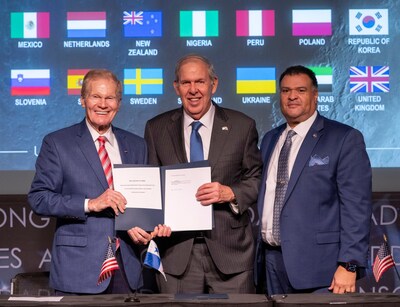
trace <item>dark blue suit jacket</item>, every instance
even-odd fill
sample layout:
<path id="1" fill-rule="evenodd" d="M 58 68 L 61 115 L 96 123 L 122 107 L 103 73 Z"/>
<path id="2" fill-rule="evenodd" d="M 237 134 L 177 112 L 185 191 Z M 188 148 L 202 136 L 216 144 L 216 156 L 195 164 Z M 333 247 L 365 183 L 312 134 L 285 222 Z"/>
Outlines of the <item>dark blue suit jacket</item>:
<path id="1" fill-rule="evenodd" d="M 55 289 L 66 292 L 81 293 L 99 293 L 104 291 L 109 283 L 109 279 L 97 286 L 97 281 L 107 248 L 108 242 L 108 237 L 115 238 L 114 218 L 105 211 L 98 213 L 84 213 L 84 200 L 95 198 L 102 194 L 108 187 L 107 183 L 96 148 L 84 119 L 81 123 L 52 133 L 45 137 L 36 164 L 36 173 L 28 197 L 29 202 L 34 212 L 41 215 L 57 217 L 57 224 L 53 243 L 50 284 Z M 118 141 L 122 163 L 135 164 L 147 164 L 147 148 L 143 139 L 129 132 L 113 127 L 113 131 Z M 141 285 L 140 273 L 141 265 L 136 254 L 137 252 L 126 235 L 121 233 L 121 253 L 130 286 L 134 289 Z M 133 227 L 136 221 L 132 221 Z"/>
<path id="2" fill-rule="evenodd" d="M 296 158 L 291 175 L 280 219 L 282 252 L 286 269 L 291 283 L 296 289 L 303 289 L 329 286 L 339 262 L 350 262 L 355 263 L 362 267 L 366 267 L 369 243 L 370 222 L 372 213 L 371 196 L 372 189 L 371 178 L 371 169 L 362 134 L 357 130 L 351 127 L 318 115 L 304 140 Z M 261 146 L 264 164 L 263 177 L 258 200 L 258 209 L 261 218 L 263 209 L 264 197 L 266 189 L 266 176 L 271 155 L 278 140 L 287 125 L 285 124 L 265 134 Z M 258 246 L 258 273 L 260 277 L 263 273 L 261 239 L 259 235 Z"/>

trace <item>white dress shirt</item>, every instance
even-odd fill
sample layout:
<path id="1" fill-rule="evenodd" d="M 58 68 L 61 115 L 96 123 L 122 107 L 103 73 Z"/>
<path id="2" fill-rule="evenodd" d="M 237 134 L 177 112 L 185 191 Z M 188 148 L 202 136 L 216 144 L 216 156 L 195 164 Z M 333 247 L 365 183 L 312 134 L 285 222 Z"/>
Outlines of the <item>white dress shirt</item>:
<path id="1" fill-rule="evenodd" d="M 273 218 L 275 194 L 277 175 L 277 170 L 279 155 L 286 138 L 288 132 L 291 128 L 288 124 L 286 128 L 280 136 L 278 141 L 272 153 L 269 163 L 267 172 L 266 189 L 264 197 L 264 203 L 263 207 L 261 232 L 263 241 L 273 246 L 278 245 L 272 235 Z M 293 129 L 296 133 L 292 138 L 292 144 L 289 156 L 288 165 L 289 179 L 295 162 L 295 161 L 300 148 L 309 130 L 317 117 L 317 111 L 312 116 L 305 121 L 299 124 Z"/>
<path id="2" fill-rule="evenodd" d="M 210 109 L 204 114 L 202 118 L 199 120 L 202 124 L 198 131 L 202 139 L 204 159 L 208 160 L 212 131 L 215 113 L 215 106 L 211 103 Z M 192 127 L 191 125 L 195 120 L 191 117 L 184 111 L 183 114 L 184 114 L 183 118 L 184 136 L 185 148 L 188 162 L 190 160 L 190 136 L 192 131 Z M 239 213 L 239 209 L 238 204 L 230 203 L 231 208 L 234 213 L 237 214 Z"/>
<path id="3" fill-rule="evenodd" d="M 203 116 L 199 121 L 203 124 L 198 131 L 202 139 L 204 159 L 207 160 L 208 158 L 213 125 L 215 112 L 215 107 L 212 103 L 210 108 Z M 190 136 L 192 131 L 192 127 L 191 125 L 195 120 L 192 118 L 184 111 L 183 122 L 184 131 L 185 151 L 186 149 L 187 160 L 190 161 Z"/>
<path id="4" fill-rule="evenodd" d="M 111 128 L 111 126 L 105 133 L 100 136 L 105 136 L 106 140 L 105 145 L 107 153 L 110 159 L 112 166 L 115 164 L 121 164 L 122 162 L 119 149 L 118 143 L 116 138 Z M 90 124 L 86 118 L 86 124 L 92 137 L 94 143 L 95 143 L 96 149 L 98 152 L 99 146 L 99 141 L 97 140 L 100 135 Z M 85 212 L 89 212 L 88 207 L 88 203 L 89 199 L 85 199 L 85 200 L 84 206 Z"/>

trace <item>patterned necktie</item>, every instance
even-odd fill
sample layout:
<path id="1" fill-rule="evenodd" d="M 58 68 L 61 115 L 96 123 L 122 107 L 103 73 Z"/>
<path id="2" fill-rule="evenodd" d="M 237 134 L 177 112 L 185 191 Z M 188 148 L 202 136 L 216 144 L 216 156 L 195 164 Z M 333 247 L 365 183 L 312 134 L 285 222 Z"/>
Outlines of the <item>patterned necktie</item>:
<path id="1" fill-rule="evenodd" d="M 277 181 L 276 185 L 274 206 L 273 219 L 273 224 L 272 235 L 276 242 L 280 245 L 281 242 L 280 237 L 280 226 L 279 224 L 280 220 L 280 216 L 284 201 L 289 179 L 288 168 L 288 162 L 290 151 L 292 144 L 292 137 L 297 133 L 292 130 L 289 130 L 284 144 L 279 155 L 277 175 Z"/>
<path id="2" fill-rule="evenodd" d="M 191 123 L 192 127 L 192 130 L 190 138 L 190 162 L 199 161 L 205 160 L 204 159 L 203 148 L 202 141 L 201 137 L 198 131 L 202 124 L 200 121 L 195 121 Z"/>
<path id="3" fill-rule="evenodd" d="M 113 181 L 112 170 L 111 161 L 106 150 L 105 146 L 106 138 L 102 136 L 98 136 L 99 147 L 98 152 L 101 163 L 108 183 L 110 189 L 113 189 Z"/>

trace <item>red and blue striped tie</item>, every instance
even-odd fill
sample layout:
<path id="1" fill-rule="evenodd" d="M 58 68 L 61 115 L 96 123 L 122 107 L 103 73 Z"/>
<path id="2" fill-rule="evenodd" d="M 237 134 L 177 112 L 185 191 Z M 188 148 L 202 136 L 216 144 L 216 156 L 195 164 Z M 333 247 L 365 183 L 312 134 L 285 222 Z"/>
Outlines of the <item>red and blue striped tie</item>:
<path id="1" fill-rule="evenodd" d="M 106 138 L 104 136 L 100 136 L 98 137 L 99 147 L 98 152 L 101 163 L 110 189 L 113 189 L 113 181 L 112 168 L 111 161 L 108 155 L 107 151 L 105 147 Z"/>

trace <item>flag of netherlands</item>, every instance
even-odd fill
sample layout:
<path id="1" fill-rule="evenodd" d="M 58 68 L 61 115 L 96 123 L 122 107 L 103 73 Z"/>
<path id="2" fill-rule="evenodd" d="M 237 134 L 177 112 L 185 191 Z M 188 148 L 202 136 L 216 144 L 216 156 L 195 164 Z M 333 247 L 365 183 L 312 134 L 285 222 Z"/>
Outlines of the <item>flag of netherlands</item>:
<path id="1" fill-rule="evenodd" d="M 349 9 L 349 35 L 389 35 L 388 9 L 359 9 L 361 10 L 353 9 Z"/>
<path id="2" fill-rule="evenodd" d="M 11 96 L 31 96 L 50 95 L 50 69 L 27 69 L 23 70 L 19 69 L 14 69 L 16 70 L 11 70 Z"/>
<path id="3" fill-rule="evenodd" d="M 180 37 L 217 37 L 219 34 L 218 22 L 219 18 L 218 11 L 180 11 Z"/>
<path id="4" fill-rule="evenodd" d="M 22 38 L 26 39 L 31 38 L 50 38 L 50 14 L 47 12 L 11 12 L 11 38 Z"/>
<path id="5" fill-rule="evenodd" d="M 390 88 L 389 79 L 389 66 L 350 66 L 350 92 L 363 92 L 367 93 L 378 92 L 389 92 Z"/>
<path id="6" fill-rule="evenodd" d="M 161 94 L 163 94 L 163 80 L 162 76 L 163 70 L 159 68 L 149 68 L 147 69 L 138 68 L 134 69 L 124 69 L 124 94 L 131 95 Z"/>
<path id="7" fill-rule="evenodd" d="M 67 12 L 67 36 L 70 38 L 93 37 L 98 38 L 106 36 L 106 12 Z"/>
<path id="8" fill-rule="evenodd" d="M 332 92 L 333 77 L 332 76 L 332 67 L 307 67 L 310 69 L 315 73 L 317 79 L 319 92 Z"/>
<path id="9" fill-rule="evenodd" d="M 275 36 L 275 12 L 272 10 L 236 10 L 236 36 Z"/>
<path id="10" fill-rule="evenodd" d="M 276 93 L 276 79 L 275 81 L 276 69 L 273 67 L 251 67 L 249 68 L 237 68 L 237 94 L 255 94 Z"/>
<path id="11" fill-rule="evenodd" d="M 80 95 L 81 93 L 81 89 L 83 81 L 83 79 L 86 74 L 90 69 L 69 69 L 67 73 L 67 83 L 68 95 Z"/>
<path id="12" fill-rule="evenodd" d="M 292 13 L 293 20 L 292 21 L 292 36 L 328 36 L 332 35 L 331 10 L 293 10 Z"/>

